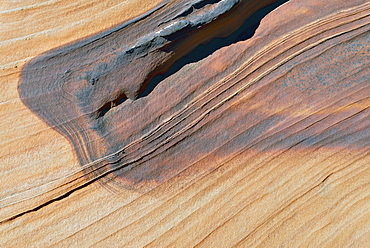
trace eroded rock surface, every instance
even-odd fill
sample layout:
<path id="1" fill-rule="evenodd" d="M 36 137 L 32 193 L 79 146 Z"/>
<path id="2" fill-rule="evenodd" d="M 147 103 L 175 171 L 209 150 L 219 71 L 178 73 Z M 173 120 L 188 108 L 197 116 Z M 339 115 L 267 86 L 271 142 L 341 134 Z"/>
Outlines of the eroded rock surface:
<path id="1" fill-rule="evenodd" d="M 23 70 L 19 91 L 23 102 L 47 123 L 70 140 L 89 180 L 101 179 L 127 188 L 145 191 L 192 169 L 203 158 L 216 157 L 226 158 L 244 150 L 255 149 L 259 151 L 289 149 L 293 147 L 320 147 L 319 143 L 326 139 L 333 139 L 329 146 L 347 147 L 354 145 L 344 126 L 352 118 L 361 118 L 354 114 L 350 115 L 342 108 L 355 108 L 368 104 L 368 56 L 369 4 L 361 1 L 349 2 L 335 1 L 324 8 L 316 0 L 305 3 L 295 0 L 285 15 L 272 15 L 264 23 L 263 16 L 287 1 L 243 1 L 223 0 L 219 1 L 176 1 L 164 3 L 140 18 L 84 40 L 48 52 L 28 63 Z M 220 43 L 232 35 L 237 37 L 226 46 L 217 47 L 212 55 L 202 60 L 183 64 L 181 70 L 172 68 L 216 41 Z M 369 130 L 356 130 L 360 135 L 353 133 L 356 144 L 362 147 L 368 145 L 362 136 Z M 344 120 L 334 126 L 332 119 L 337 113 Z M 253 38 L 239 38 L 248 31 Z M 161 78 L 155 86 L 151 85 L 157 76 Z M 208 171 L 215 168 L 204 166 L 202 170 Z M 296 133 L 297 126 L 301 126 L 302 132 Z M 318 133 L 315 137 L 308 136 L 312 132 Z M 357 143 L 357 136 L 363 143 Z M 360 115 L 367 113 L 365 108 Z M 275 2 L 275 5 L 263 8 Z M 147 87 L 155 88 L 148 91 Z"/>
<path id="2" fill-rule="evenodd" d="M 102 175 L 107 171 L 120 169 L 130 170 L 147 160 L 145 152 L 141 154 L 127 152 L 140 144 L 140 150 L 150 150 L 162 147 L 159 142 L 155 145 L 148 144 L 144 137 L 155 131 L 164 117 L 164 112 L 158 112 L 145 105 L 151 105 L 168 110 L 184 106 L 194 96 L 188 95 L 184 100 L 176 94 L 191 88 L 190 86 L 174 81 L 179 92 L 169 96 L 173 99 L 165 105 L 150 102 L 153 97 L 139 98 L 150 93 L 146 89 L 155 76 L 167 74 L 174 64 L 182 62 L 186 56 L 196 56 L 197 50 L 214 51 L 222 46 L 240 40 L 239 36 L 252 35 L 263 16 L 286 1 L 249 1 L 223 0 L 221 1 L 175 1 L 164 3 L 141 17 L 100 34 L 46 53 L 30 62 L 24 68 L 19 88 L 19 92 L 24 103 L 46 122 L 69 139 L 74 147 L 83 167 L 88 167 L 86 174 L 93 173 L 94 178 Z M 148 179 L 154 180 L 158 177 L 169 177 L 161 172 L 154 176 L 147 175 Z M 174 173 L 183 170 L 182 166 L 175 166 Z M 150 171 L 158 168 L 150 166 L 144 170 Z M 159 101 L 166 99 L 166 96 L 157 96 Z M 171 138 L 170 132 L 162 138 Z M 206 46 L 216 46 L 213 50 Z M 135 184 L 143 179 L 135 179 Z M 200 87 L 195 83 L 194 87 Z"/>
<path id="3" fill-rule="evenodd" d="M 369 70 L 369 2 L 359 0 L 343 1 L 297 0 L 271 2 L 257 1 L 167 1 L 155 7 L 156 1 L 84 0 L 46 1 L 29 0 L 2 2 L 0 14 L 5 28 L 0 30 L 2 47 L 0 112 L 2 116 L 0 142 L 1 185 L 0 190 L 0 247 L 48 246 L 69 247 L 215 247 L 307 247 L 366 247 L 369 243 L 370 165 Z M 100 33 L 96 32 L 135 16 L 137 18 Z M 63 46 L 59 46 L 86 35 L 92 35 Z"/>

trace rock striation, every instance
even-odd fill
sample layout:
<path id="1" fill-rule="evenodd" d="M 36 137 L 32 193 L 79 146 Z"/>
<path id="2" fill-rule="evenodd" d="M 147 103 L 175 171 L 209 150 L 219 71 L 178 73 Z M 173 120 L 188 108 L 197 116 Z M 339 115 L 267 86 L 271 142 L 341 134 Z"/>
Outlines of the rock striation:
<path id="1" fill-rule="evenodd" d="M 233 247 L 366 247 L 369 242 L 370 114 L 370 2 L 363 0 L 344 1 L 296 0 L 218 0 L 132 1 L 49 1 L 41 4 L 30 0 L 16 5 L 13 9 L 0 11 L 7 28 L 15 32 L 4 33 L 0 46 L 4 53 L 0 76 L 1 80 L 0 111 L 2 117 L 0 147 L 0 173 L 3 179 L 0 188 L 0 247 L 38 246 L 77 247 Z M 40 15 L 51 12 L 53 8 L 75 19 L 65 18 L 62 28 L 46 29 L 58 23 Z M 89 19 L 86 23 L 78 17 L 93 14 L 105 16 L 102 20 L 111 20 L 113 26 Z M 36 22 L 34 33 L 15 36 L 19 22 L 28 29 Z M 141 7 L 133 14 L 126 14 L 136 5 Z M 82 31 L 77 40 L 72 39 L 77 31 Z M 61 34 L 54 30 L 76 30 Z"/>
<path id="2" fill-rule="evenodd" d="M 170 167 L 145 163 L 151 150 L 165 147 L 159 139 L 154 144 L 145 138 L 158 129 L 163 129 L 160 124 L 165 115 L 155 109 L 158 103 L 152 103 L 148 95 L 158 80 L 158 76 L 169 74 L 185 61 L 184 57 L 195 57 L 200 49 L 204 53 L 211 53 L 226 44 L 237 41 L 255 30 L 264 15 L 288 0 L 250 1 L 223 0 L 221 1 L 174 1 L 161 4 L 149 12 L 134 20 L 88 38 L 62 47 L 43 54 L 29 62 L 24 68 L 19 86 L 19 93 L 23 102 L 48 124 L 70 140 L 85 171 L 88 178 L 95 179 L 113 171 L 123 177 L 129 180 L 127 187 L 133 187 L 141 181 L 164 181 L 158 178 L 170 178 L 187 167 L 186 163 Z M 192 101 L 188 94 L 186 100 L 174 94 L 166 105 L 159 104 L 163 110 L 178 109 Z M 173 139 L 168 131 L 164 136 L 161 130 L 164 139 Z M 167 124 L 171 130 L 178 120 Z M 145 105 L 153 105 L 154 109 L 149 111 Z M 177 85 L 187 90 L 189 85 Z M 129 170 L 130 177 L 122 176 Z M 137 153 L 139 145 L 142 152 Z M 187 121 L 180 121 L 186 126 Z M 149 157 L 158 155 L 154 153 Z"/>
<path id="3" fill-rule="evenodd" d="M 292 113 L 306 110 L 317 111 L 332 104 L 334 100 L 346 90 L 355 92 L 368 84 L 366 63 L 369 58 L 366 52 L 368 24 L 367 4 L 348 10 L 341 5 L 339 10 L 332 7 L 325 11 L 316 11 L 313 6 L 307 11 L 311 17 L 299 15 L 303 22 L 290 18 L 284 29 L 277 23 L 269 23 L 264 29 L 273 27 L 278 30 L 262 39 L 259 32 L 251 41 L 219 51 L 210 58 L 195 64 L 184 65 L 185 72 L 178 72 L 171 77 L 163 76 L 156 93 L 146 90 L 156 76 L 168 74 L 172 66 L 185 60 L 185 56 L 193 55 L 216 39 L 218 43 L 235 32 L 239 34 L 257 28 L 263 16 L 260 9 L 277 1 L 249 1 L 224 0 L 220 1 L 178 1 L 163 3 L 148 13 L 128 23 L 120 24 L 115 28 L 46 53 L 29 62 L 24 68 L 19 86 L 19 91 L 22 101 L 47 123 L 71 141 L 88 178 L 93 179 L 101 177 L 109 181 L 118 176 L 124 181 L 124 187 L 149 189 L 177 175 L 202 157 L 221 149 L 242 134 L 240 140 L 231 146 L 236 150 L 257 147 L 252 141 L 269 129 L 287 121 L 293 124 Z M 229 106 L 240 102 L 254 94 L 258 87 L 260 96 L 248 101 L 247 105 L 263 104 L 255 114 L 240 105 L 239 110 L 250 114 L 236 114 L 236 123 L 231 127 L 231 122 Z M 221 140 L 219 126 L 228 131 Z M 287 102 L 294 103 L 295 110 L 288 110 Z M 270 11 L 287 1 L 278 1 Z M 282 103 L 287 109 L 281 111 L 276 109 Z M 305 6 L 293 11 L 302 11 Z M 349 6 L 357 6 L 354 1 Z M 252 18 L 247 18 L 259 10 Z M 244 30 L 238 30 L 244 24 Z M 357 94 L 360 100 L 363 95 Z"/>

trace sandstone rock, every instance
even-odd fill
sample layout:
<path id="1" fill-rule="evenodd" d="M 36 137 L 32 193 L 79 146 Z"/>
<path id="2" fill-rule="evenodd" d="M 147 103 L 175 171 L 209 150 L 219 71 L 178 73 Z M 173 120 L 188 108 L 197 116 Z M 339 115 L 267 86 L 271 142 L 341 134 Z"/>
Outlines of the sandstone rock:
<path id="1" fill-rule="evenodd" d="M 4 6 L 2 13 L 7 31 L 2 31 L 1 47 L 4 52 L 1 75 L 3 86 L 0 109 L 3 114 L 1 147 L 2 183 L 0 202 L 1 247 L 47 246 L 72 247 L 96 246 L 101 247 L 194 247 L 257 247 L 297 246 L 328 247 L 365 247 L 370 242 L 369 229 L 370 128 L 369 69 L 370 3 L 362 0 L 321 2 L 317 0 L 213 1 L 186 0 L 145 3 L 138 0 L 124 4 L 117 1 L 103 3 L 82 0 L 78 2 L 48 3 L 21 2 L 19 6 Z M 52 8 L 67 15 L 57 28 L 55 19 L 50 18 Z M 29 13 L 29 24 L 23 17 Z"/>

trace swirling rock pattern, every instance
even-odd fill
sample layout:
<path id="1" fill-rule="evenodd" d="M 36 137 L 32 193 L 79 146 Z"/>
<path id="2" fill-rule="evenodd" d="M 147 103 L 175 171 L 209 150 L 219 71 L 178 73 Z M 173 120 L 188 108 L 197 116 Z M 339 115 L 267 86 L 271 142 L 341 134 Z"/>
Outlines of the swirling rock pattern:
<path id="1" fill-rule="evenodd" d="M 200 45 L 209 43 L 213 39 L 226 37 L 237 31 L 244 22 L 250 23 L 255 20 L 247 19 L 256 11 L 276 1 L 243 1 L 226 0 L 222 1 L 176 1 L 159 6 L 142 17 L 103 33 L 42 55 L 27 64 L 23 70 L 19 90 L 22 101 L 47 123 L 69 139 L 73 145 L 87 176 L 94 179 L 111 172 L 130 181 L 127 187 L 141 187 L 144 181 L 162 181 L 175 175 L 188 167 L 187 163 L 179 162 L 176 166 L 153 162 L 150 158 L 163 152 L 152 152 L 153 148 L 167 150 L 167 142 L 169 148 L 177 133 L 185 131 L 182 127 L 189 125 L 193 120 L 178 113 L 180 119 L 174 119 L 164 124 L 163 119 L 174 116 L 176 111 L 188 111 L 181 107 L 192 102 L 201 87 L 204 92 L 201 81 L 194 85 L 194 89 L 199 88 L 197 93 L 179 95 L 182 91 L 190 89 L 189 85 L 179 83 L 180 88 L 178 93 L 160 97 L 162 104 L 150 101 L 158 101 L 150 95 L 140 99 L 151 80 L 157 75 L 166 74 L 174 64 L 182 59 Z M 154 105 L 153 110 L 148 110 L 150 105 Z M 190 152 L 191 157 L 199 156 Z M 203 115 L 198 110 L 196 115 Z M 169 91 L 175 87 L 167 87 Z M 188 135 L 184 133 L 182 139 Z M 181 126 L 176 124 L 181 121 Z"/>
<path id="2" fill-rule="evenodd" d="M 24 193 L 9 194 L 1 200 L 3 227 L 11 224 L 4 245 L 20 244 L 16 235 L 27 235 L 37 245 L 56 244 L 62 248 L 76 243 L 82 245 L 136 247 L 192 247 L 196 245 L 206 247 L 253 247 L 296 246 L 333 247 L 362 246 L 370 241 L 368 230 L 369 203 L 370 93 L 369 67 L 370 55 L 370 3 L 362 0 L 321 2 L 317 0 L 265 1 L 244 0 L 194 1 L 181 0 L 159 3 L 133 19 L 44 53 L 28 61 L 22 68 L 17 89 L 21 100 L 29 110 L 70 142 L 83 174 L 66 173 L 63 178 L 30 189 Z M 61 237 L 47 238 L 31 234 L 40 228 L 52 225 L 64 216 L 74 216 L 78 225 L 62 231 Z M 26 231 L 16 220 L 28 220 L 44 210 L 46 216 L 51 216 L 54 210 L 62 214 L 45 222 L 34 222 L 32 231 Z M 66 224 L 58 223 L 52 230 L 62 230 Z M 86 216 L 100 210 L 91 221 Z"/>

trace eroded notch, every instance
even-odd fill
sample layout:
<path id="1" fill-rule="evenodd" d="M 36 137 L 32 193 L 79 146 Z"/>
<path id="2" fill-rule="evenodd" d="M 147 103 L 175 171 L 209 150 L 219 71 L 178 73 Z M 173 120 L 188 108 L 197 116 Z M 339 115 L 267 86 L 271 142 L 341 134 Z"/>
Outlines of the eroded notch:
<path id="1" fill-rule="evenodd" d="M 104 117 L 109 111 L 115 107 L 116 107 L 123 103 L 128 99 L 126 95 L 124 94 L 120 94 L 115 100 L 111 101 L 110 101 L 105 104 L 97 111 L 98 115 L 98 118 Z"/>
<path id="2" fill-rule="evenodd" d="M 179 15 L 174 18 L 178 18 L 185 17 L 191 14 L 196 10 L 200 9 L 206 6 L 207 5 L 211 5 L 219 2 L 222 0 L 204 0 L 206 1 L 201 1 L 191 5 L 191 7 L 184 12 L 183 12 Z"/>

